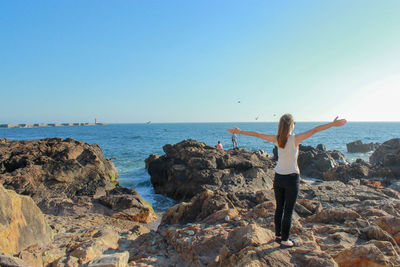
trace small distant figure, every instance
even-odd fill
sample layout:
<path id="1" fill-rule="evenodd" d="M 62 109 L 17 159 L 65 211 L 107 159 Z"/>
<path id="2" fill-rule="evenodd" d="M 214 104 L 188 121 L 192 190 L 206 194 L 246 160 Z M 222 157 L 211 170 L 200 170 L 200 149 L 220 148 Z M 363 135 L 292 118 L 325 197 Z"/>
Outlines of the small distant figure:
<path id="1" fill-rule="evenodd" d="M 239 105 L 241 102 L 242 101 L 238 101 Z"/>
<path id="2" fill-rule="evenodd" d="M 232 136 L 232 142 L 233 148 L 238 148 L 237 139 L 237 137 L 235 133 L 233 133 Z"/>
<path id="3" fill-rule="evenodd" d="M 217 145 L 215 145 L 215 148 L 219 149 L 223 149 L 223 147 L 220 141 L 219 140 Z"/>

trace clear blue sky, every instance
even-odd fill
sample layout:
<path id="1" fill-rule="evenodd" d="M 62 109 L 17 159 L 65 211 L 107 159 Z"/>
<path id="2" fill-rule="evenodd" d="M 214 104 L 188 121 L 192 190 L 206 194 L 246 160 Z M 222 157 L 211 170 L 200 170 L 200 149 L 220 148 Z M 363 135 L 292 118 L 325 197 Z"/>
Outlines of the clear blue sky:
<path id="1" fill-rule="evenodd" d="M 1 0 L 0 5 L 0 123 L 67 122 L 100 120 L 106 122 L 192 122 L 247 121 L 275 121 L 282 113 L 291 112 L 297 121 L 327 121 L 338 115 L 354 121 L 399 121 L 400 75 L 400 1 L 357 0 L 331 1 L 193 1 L 147 0 L 115 1 L 35 1 Z"/>

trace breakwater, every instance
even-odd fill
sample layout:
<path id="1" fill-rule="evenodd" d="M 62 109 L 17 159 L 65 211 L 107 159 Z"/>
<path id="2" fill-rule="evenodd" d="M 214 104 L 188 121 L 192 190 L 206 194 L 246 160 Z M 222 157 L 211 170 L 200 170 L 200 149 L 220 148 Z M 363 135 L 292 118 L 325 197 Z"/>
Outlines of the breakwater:
<path id="1" fill-rule="evenodd" d="M 55 127 L 74 126 L 91 126 L 102 125 L 106 125 L 106 123 L 53 123 L 45 124 L 41 123 L 38 123 L 34 124 L 0 124 L 0 128 L 25 128 L 44 127 Z"/>

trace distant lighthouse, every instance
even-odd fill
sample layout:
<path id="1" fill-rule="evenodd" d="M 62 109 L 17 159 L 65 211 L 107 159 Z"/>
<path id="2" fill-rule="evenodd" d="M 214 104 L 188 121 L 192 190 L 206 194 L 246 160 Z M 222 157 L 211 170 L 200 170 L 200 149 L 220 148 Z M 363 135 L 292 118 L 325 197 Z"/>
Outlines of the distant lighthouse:
<path id="1" fill-rule="evenodd" d="M 95 124 L 97 124 L 97 118 L 95 118 Z"/>

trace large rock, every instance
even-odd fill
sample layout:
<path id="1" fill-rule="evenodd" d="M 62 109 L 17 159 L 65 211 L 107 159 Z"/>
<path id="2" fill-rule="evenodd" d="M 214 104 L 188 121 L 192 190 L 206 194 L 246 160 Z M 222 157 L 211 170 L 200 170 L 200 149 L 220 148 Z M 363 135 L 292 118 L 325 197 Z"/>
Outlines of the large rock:
<path id="1" fill-rule="evenodd" d="M 368 152 L 373 151 L 381 145 L 378 143 L 372 143 L 363 144 L 361 140 L 357 140 L 346 144 L 347 150 L 350 153 L 364 153 Z"/>
<path id="2" fill-rule="evenodd" d="M 12 255 L 2 254 L 0 251 L 0 266 L 5 267 L 30 267 L 25 262 L 18 258 L 11 256 Z"/>
<path id="3" fill-rule="evenodd" d="M 315 148 L 311 146 L 307 146 L 299 145 L 299 151 L 298 164 L 301 174 L 308 177 L 317 178 L 321 179 L 326 171 L 332 169 L 341 165 L 347 165 L 348 163 L 344 156 L 341 152 L 335 150 L 333 151 L 327 151 L 323 145 L 319 145 Z"/>
<path id="4" fill-rule="evenodd" d="M 256 224 L 250 224 L 245 226 L 237 228 L 229 234 L 227 241 L 227 245 L 229 249 L 237 252 L 248 246 L 256 246 L 264 244 L 269 242 L 275 239 L 275 234 L 271 230 L 263 228 Z"/>
<path id="5" fill-rule="evenodd" d="M 0 183 L 0 251 L 6 253 L 16 253 L 26 248 L 35 244 L 42 246 L 48 244 L 53 239 L 53 232 L 45 220 L 44 216 L 32 199 L 28 196 L 22 196 L 11 190 L 6 190 Z"/>
<path id="6" fill-rule="evenodd" d="M 241 149 L 233 150 L 218 150 L 203 143 L 192 140 L 185 140 L 177 144 L 164 146 L 165 155 L 158 157 L 152 155 L 145 161 L 148 166 L 148 171 L 151 176 L 151 181 L 155 189 L 156 193 L 164 194 L 176 200 L 188 200 L 198 193 L 205 189 L 215 190 L 220 188 L 227 192 L 240 191 L 245 192 L 249 192 L 272 187 L 272 182 L 274 174 L 273 168 L 274 164 L 271 158 L 262 154 Z"/>
<path id="7" fill-rule="evenodd" d="M 364 266 L 395 266 L 385 254 L 373 243 L 367 243 L 362 245 L 353 247 L 345 250 L 334 256 L 336 262 L 341 266 L 345 267 Z"/>
<path id="8" fill-rule="evenodd" d="M 375 176 L 385 177 L 392 178 L 400 178 L 400 138 L 396 138 L 385 142 L 370 156 L 370 163 L 376 166 L 374 173 Z"/>
<path id="9" fill-rule="evenodd" d="M 153 221 L 156 216 L 150 204 L 144 201 L 134 189 L 125 189 L 118 186 L 117 180 L 118 174 L 111 160 L 105 158 L 101 148 L 96 144 L 90 145 L 84 142 L 71 139 L 50 138 L 40 140 L 26 141 L 17 141 L 3 140 L 0 144 L 0 181 L 6 188 L 13 189 L 18 193 L 31 196 L 44 213 L 56 215 L 70 215 L 75 214 L 98 213 L 130 220 L 145 222 Z"/>
<path id="10" fill-rule="evenodd" d="M 370 172 L 371 165 L 368 163 L 360 159 L 355 160 L 357 161 L 351 164 L 338 166 L 332 169 L 327 170 L 323 175 L 323 179 L 328 181 L 332 181 L 336 180 L 344 182 L 348 182 L 352 179 L 358 179 L 368 177 Z"/>
<path id="11" fill-rule="evenodd" d="M 121 252 L 123 253 L 107 254 L 99 256 L 90 262 L 88 263 L 88 267 L 123 267 L 127 266 L 129 257 L 129 253 L 127 252 Z"/>
<path id="12" fill-rule="evenodd" d="M 155 219 L 156 215 L 153 210 L 151 204 L 145 200 L 138 194 L 136 190 L 120 187 L 118 187 L 106 192 L 106 195 L 99 198 L 99 202 L 112 210 L 110 216 L 117 218 L 147 223 Z"/>
<path id="13" fill-rule="evenodd" d="M 36 200 L 51 197 L 61 197 L 72 198 L 76 196 L 93 196 L 97 194 L 101 194 L 105 189 L 110 189 L 114 188 L 118 174 L 111 160 L 106 159 L 100 147 L 96 144 L 90 145 L 84 142 L 76 141 L 72 139 L 48 138 L 48 139 L 25 141 L 7 141 L 0 144 L 0 180 L 6 188 L 12 189 L 18 193 L 32 196 Z"/>

